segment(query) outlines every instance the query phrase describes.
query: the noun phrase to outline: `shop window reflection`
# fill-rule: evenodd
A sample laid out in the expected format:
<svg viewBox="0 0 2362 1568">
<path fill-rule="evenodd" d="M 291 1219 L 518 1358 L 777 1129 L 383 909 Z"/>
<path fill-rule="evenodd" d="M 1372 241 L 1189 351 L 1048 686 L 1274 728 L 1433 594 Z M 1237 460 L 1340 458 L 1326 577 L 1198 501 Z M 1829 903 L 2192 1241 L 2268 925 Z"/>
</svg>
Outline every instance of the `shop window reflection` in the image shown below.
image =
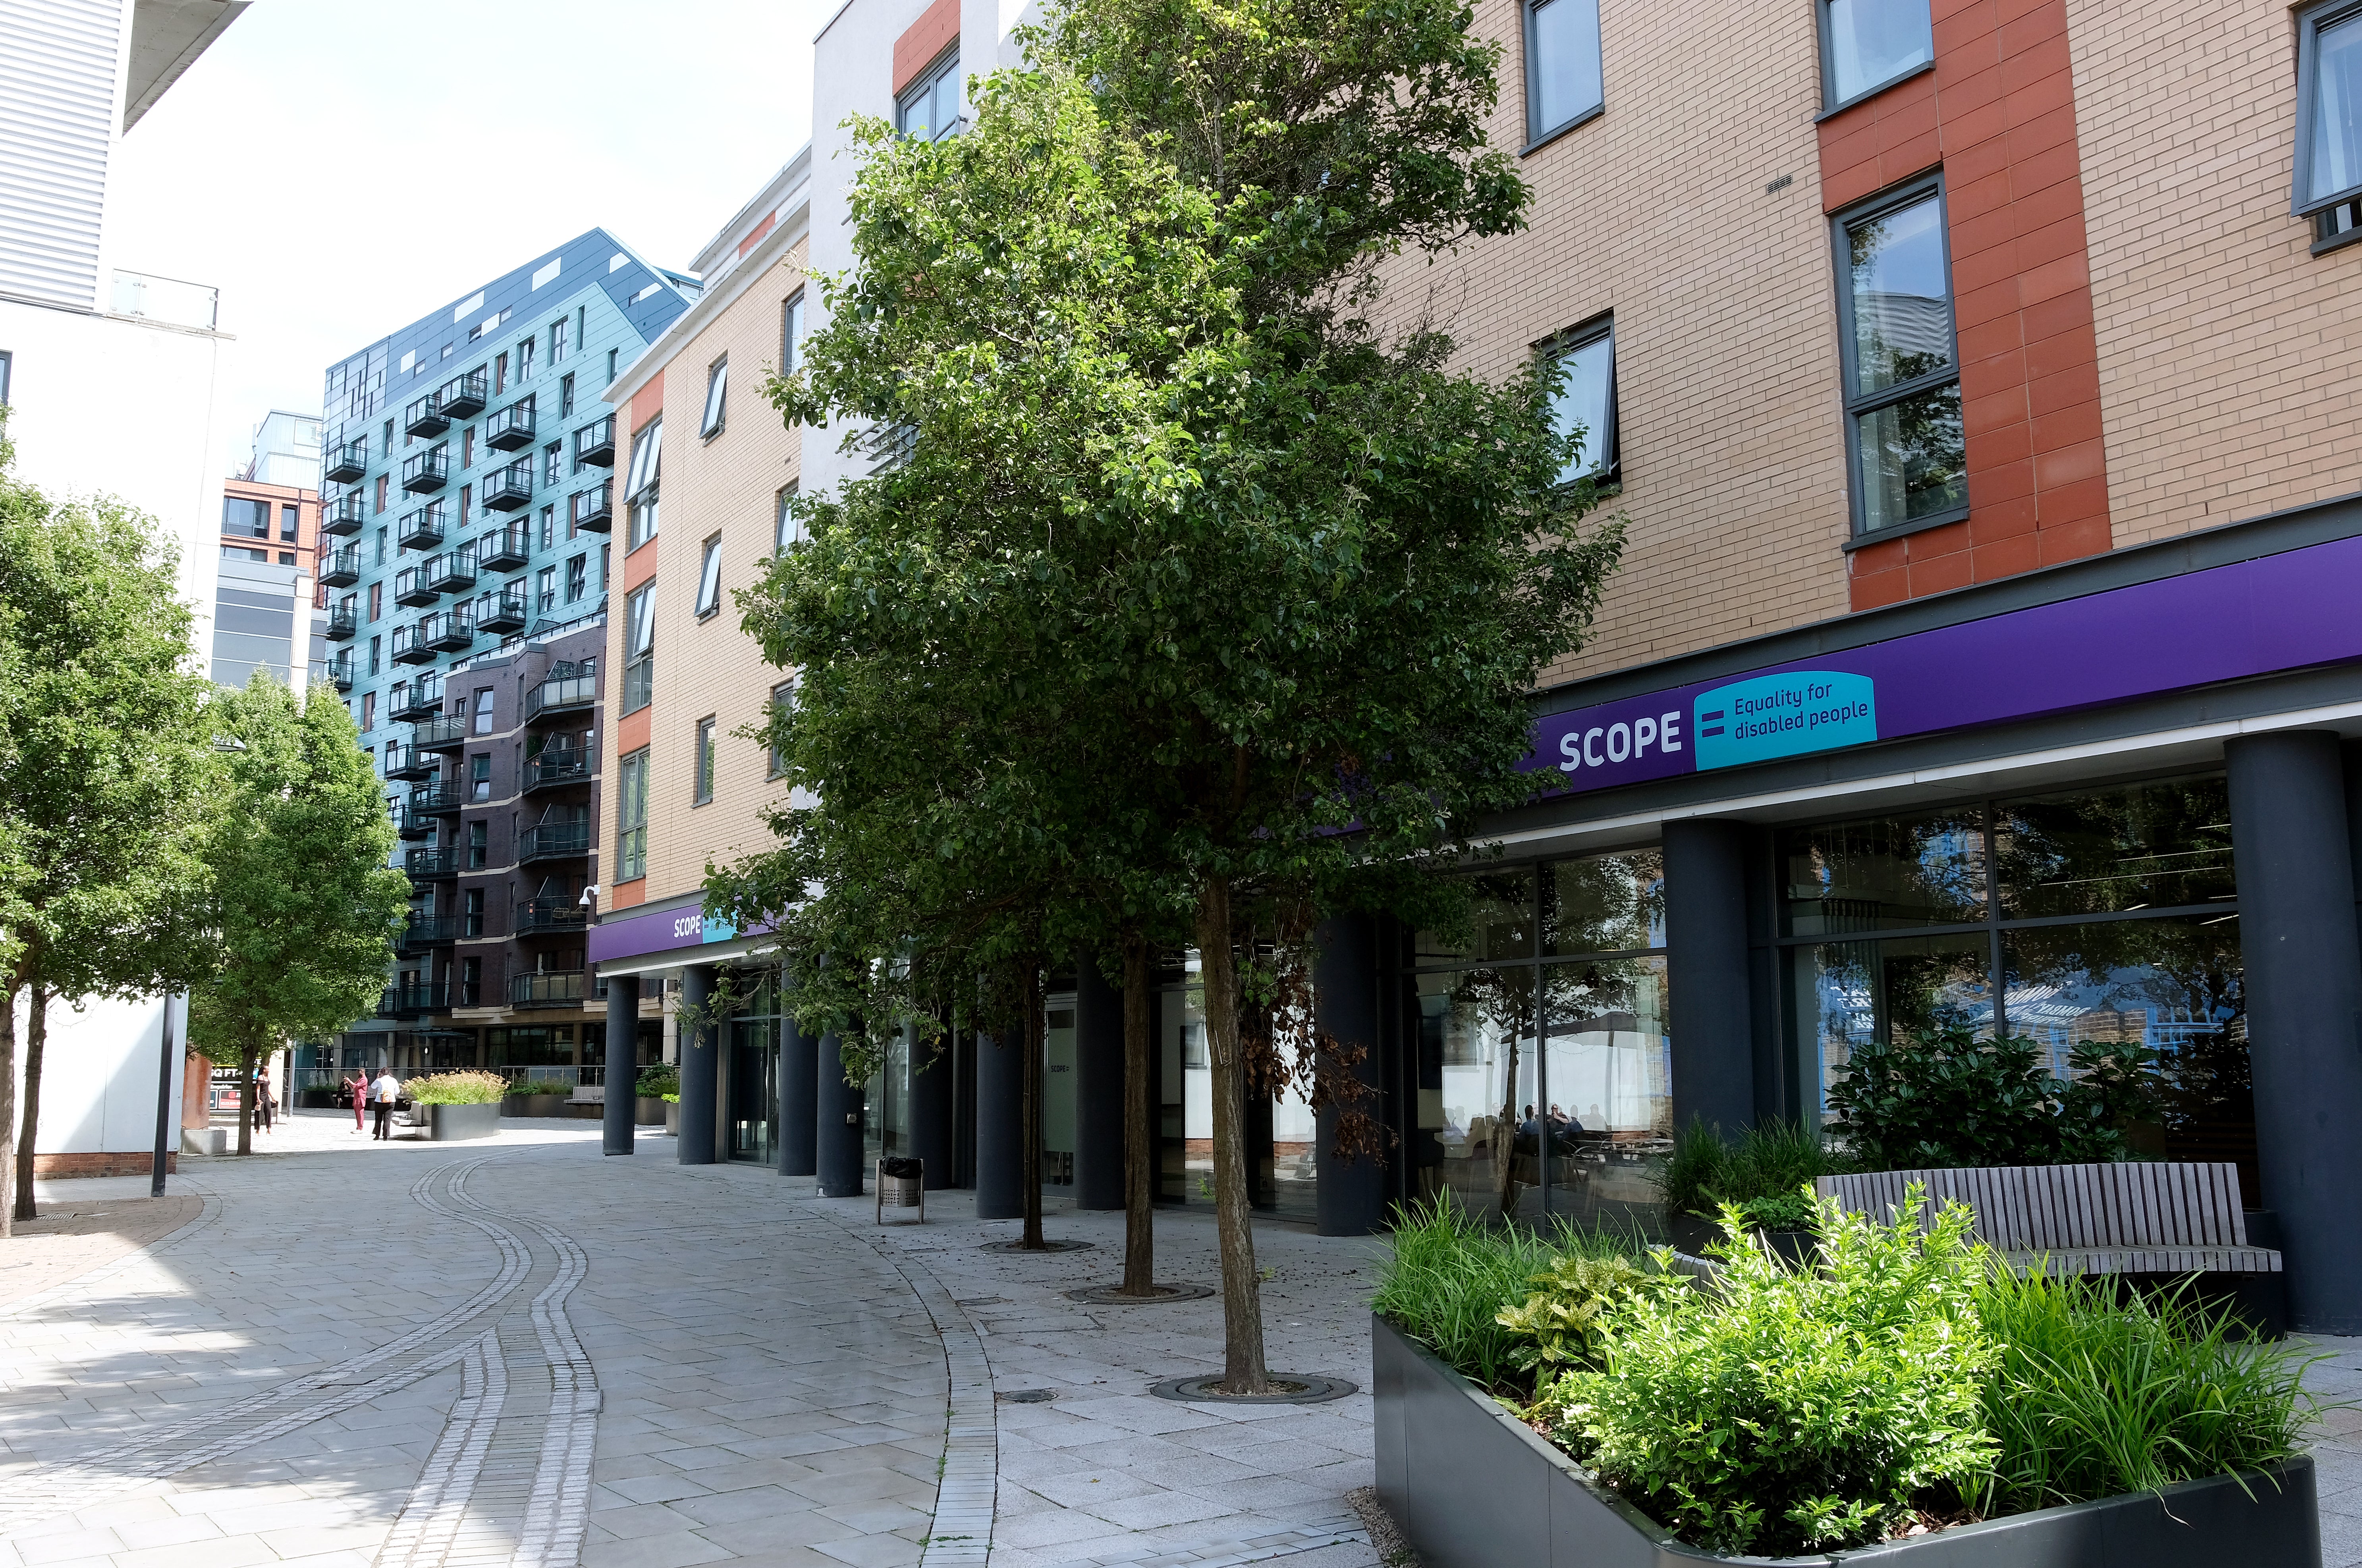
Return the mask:
<svg viewBox="0 0 2362 1568">
<path fill-rule="evenodd" d="M 1664 946 L 1664 886 L 1661 852 L 1650 849 L 1557 863 L 1548 867 L 1541 887 L 1542 954 L 1548 956 L 1636 951 Z"/>
<path fill-rule="evenodd" d="M 1966 807 L 1933 812 L 1886 817 L 1788 831 L 1780 835 L 1779 854 L 1783 881 L 1783 933 L 1807 936 L 1966 923 L 1985 919 L 1985 851 L 1981 810 Z"/>
<path fill-rule="evenodd" d="M 1477 874 L 1467 880 L 1472 894 L 1471 930 L 1466 936 L 1449 936 L 1440 932 L 1423 931 L 1418 933 L 1416 962 L 1422 965 L 1529 959 L 1534 954 L 1534 911 L 1535 874 L 1531 867 Z"/>
<path fill-rule="evenodd" d="M 2133 911 L 2230 901 L 2235 894 L 2226 782 L 2215 778 L 2150 782 L 2111 790 L 2007 802 L 1996 812 L 1995 870 L 2005 918 Z"/>
<path fill-rule="evenodd" d="M 1924 1031 L 1966 1023 L 1980 1039 L 1992 1036 L 1996 1017 L 1988 936 L 1982 932 L 1948 935 L 1825 944 L 1791 949 L 1792 986 L 1804 1081 L 1801 1098 L 1826 1123 L 1833 1118 L 1827 1099 L 1827 1088 L 1843 1076 L 1855 1045 L 1873 1041 L 1903 1043 Z"/>
</svg>

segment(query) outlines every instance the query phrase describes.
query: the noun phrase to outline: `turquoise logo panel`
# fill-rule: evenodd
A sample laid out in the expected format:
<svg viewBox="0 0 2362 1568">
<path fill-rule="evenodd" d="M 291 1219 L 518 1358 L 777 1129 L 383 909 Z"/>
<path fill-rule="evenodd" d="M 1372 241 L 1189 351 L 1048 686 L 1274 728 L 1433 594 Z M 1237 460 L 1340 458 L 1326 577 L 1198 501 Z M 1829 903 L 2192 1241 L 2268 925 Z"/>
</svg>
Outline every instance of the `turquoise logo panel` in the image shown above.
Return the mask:
<svg viewBox="0 0 2362 1568">
<path fill-rule="evenodd" d="M 701 943 L 709 943 L 732 940 L 738 934 L 736 928 L 731 922 L 708 915 L 701 920 Z"/>
<path fill-rule="evenodd" d="M 1694 700 L 1693 724 L 1697 768 L 1708 770 L 1857 745 L 1878 740 L 1874 682 L 1870 677 L 1836 671 L 1801 670 L 1748 679 L 1706 691 Z"/>
</svg>

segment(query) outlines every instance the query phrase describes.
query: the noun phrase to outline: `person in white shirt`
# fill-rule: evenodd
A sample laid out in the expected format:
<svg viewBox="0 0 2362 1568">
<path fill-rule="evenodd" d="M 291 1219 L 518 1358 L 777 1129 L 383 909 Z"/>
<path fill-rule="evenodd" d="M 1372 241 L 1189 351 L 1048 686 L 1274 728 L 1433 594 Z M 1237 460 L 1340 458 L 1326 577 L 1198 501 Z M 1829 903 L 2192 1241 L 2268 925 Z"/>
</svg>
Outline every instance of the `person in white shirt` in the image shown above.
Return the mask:
<svg viewBox="0 0 2362 1568">
<path fill-rule="evenodd" d="M 402 1085 L 388 1069 L 381 1070 L 381 1076 L 370 1085 L 370 1096 L 374 1105 L 373 1140 L 390 1140 L 390 1123 L 392 1113 L 402 1093 Z"/>
</svg>

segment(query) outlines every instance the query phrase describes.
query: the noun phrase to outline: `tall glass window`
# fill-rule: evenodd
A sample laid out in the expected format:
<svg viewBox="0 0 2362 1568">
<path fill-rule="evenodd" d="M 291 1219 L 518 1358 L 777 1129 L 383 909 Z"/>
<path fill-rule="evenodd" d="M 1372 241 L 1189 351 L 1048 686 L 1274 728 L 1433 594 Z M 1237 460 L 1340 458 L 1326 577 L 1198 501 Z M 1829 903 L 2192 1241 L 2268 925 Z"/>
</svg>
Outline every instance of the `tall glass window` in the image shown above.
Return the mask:
<svg viewBox="0 0 2362 1568">
<path fill-rule="evenodd" d="M 630 881 L 646 875 L 646 795 L 648 752 L 644 747 L 621 760 L 618 778 L 618 844 L 616 880 Z"/>
<path fill-rule="evenodd" d="M 1578 328 L 1548 352 L 1562 378 L 1552 401 L 1553 425 L 1560 436 L 1578 435 L 1580 448 L 1561 473 L 1561 482 L 1570 482 L 1587 475 L 1606 477 L 1617 468 L 1615 391 L 1614 340 L 1611 319 Z"/>
<path fill-rule="evenodd" d="M 2315 215 L 2317 237 L 2323 241 L 2355 231 L 2362 207 L 2362 6 L 2350 0 L 2329 0 L 2299 13 L 2299 92 L 2294 211 Z"/>
<path fill-rule="evenodd" d="M 1413 1162 L 1424 1194 L 1450 1188 L 1460 1202 L 1485 1215 L 1560 1213 L 1595 1221 L 1628 1216 L 1656 1202 L 1645 1164 L 1670 1145 L 1672 1116 L 1661 855 L 1642 850 L 1484 873 L 1474 879 L 1475 922 L 1464 938 L 1421 932 L 1417 947 L 1418 1144 Z"/>
<path fill-rule="evenodd" d="M 1528 0 L 1524 7 L 1529 140 L 1539 141 L 1598 112 L 1604 104 L 1597 0 Z"/>
<path fill-rule="evenodd" d="M 1966 516 L 1965 447 L 1941 185 L 1928 181 L 1839 219 L 1837 225 L 1840 317 L 1856 530 L 1860 534 Z"/>
<path fill-rule="evenodd" d="M 700 805 L 712 802 L 714 788 L 716 717 L 709 716 L 698 722 L 696 728 L 693 755 L 693 803 Z"/>
<path fill-rule="evenodd" d="M 730 1021 L 726 1088 L 729 1159 L 767 1165 L 777 1157 L 776 1129 L 778 1125 L 778 1058 L 787 1021 L 778 970 L 735 973 L 732 983 L 748 998 L 744 1010 Z"/>
<path fill-rule="evenodd" d="M 1866 95 L 1915 72 L 1934 61 L 1929 0 L 1822 0 L 1821 12 L 1826 105 L 1833 108 Z"/>
<path fill-rule="evenodd" d="M 930 67 L 897 100 L 897 127 L 905 137 L 931 142 L 956 133 L 960 120 L 961 79 L 956 48 Z"/>
</svg>

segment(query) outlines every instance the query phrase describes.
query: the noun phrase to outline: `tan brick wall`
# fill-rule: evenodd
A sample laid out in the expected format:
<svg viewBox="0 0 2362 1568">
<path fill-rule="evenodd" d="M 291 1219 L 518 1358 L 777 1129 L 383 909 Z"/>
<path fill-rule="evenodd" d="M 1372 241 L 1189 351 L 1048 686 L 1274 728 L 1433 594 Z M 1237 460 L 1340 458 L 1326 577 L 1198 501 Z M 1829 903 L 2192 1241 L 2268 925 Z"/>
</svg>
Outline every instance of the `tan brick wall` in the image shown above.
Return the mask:
<svg viewBox="0 0 2362 1568">
<path fill-rule="evenodd" d="M 759 814 L 782 792 L 767 777 L 767 755 L 758 743 L 731 733 L 759 720 L 781 673 L 769 666 L 743 631 L 733 594 L 757 580 L 772 550 L 776 493 L 800 474 L 800 436 L 785 426 L 758 390 L 778 361 L 782 303 L 802 284 L 803 241 L 678 351 L 668 366 L 664 392 L 665 426 L 653 701 L 645 713 L 650 757 L 646 901 L 692 892 L 701 882 L 708 859 L 723 863 L 769 842 Z M 722 611 L 701 623 L 693 612 L 703 542 L 718 534 L 723 541 Z M 716 717 L 718 736 L 713 801 L 693 804 L 695 725 L 707 715 Z M 724 429 L 709 442 L 699 436 L 709 367 L 726 352 L 731 362 Z M 609 664 L 620 693 L 624 615 L 619 592 L 610 618 Z M 618 767 L 603 768 L 602 820 L 613 823 Z M 608 756 L 617 758 L 618 721 L 609 720 Z M 618 502 L 617 534 L 627 526 Z"/>
<path fill-rule="evenodd" d="M 2068 0 L 2112 511 L 2120 547 L 2362 490 L 2362 444 L 2355 439 L 2362 368 L 2349 349 L 2362 324 L 2362 248 L 2310 256 L 2311 224 L 2289 215 L 2295 123 L 2295 55 L 2290 11 L 2281 5 L 2203 5 L 2195 0 Z"/>
</svg>

